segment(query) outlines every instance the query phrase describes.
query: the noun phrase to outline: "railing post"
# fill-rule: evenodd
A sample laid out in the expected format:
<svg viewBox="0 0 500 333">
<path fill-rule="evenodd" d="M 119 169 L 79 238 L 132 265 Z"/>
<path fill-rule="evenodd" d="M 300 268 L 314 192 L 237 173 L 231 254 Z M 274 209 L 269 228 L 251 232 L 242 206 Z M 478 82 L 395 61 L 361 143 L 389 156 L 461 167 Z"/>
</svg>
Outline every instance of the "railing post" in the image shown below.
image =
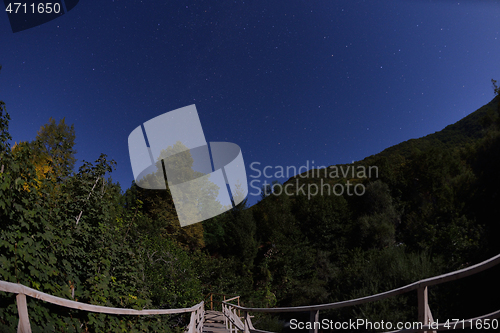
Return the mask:
<svg viewBox="0 0 500 333">
<path fill-rule="evenodd" d="M 232 320 L 229 320 L 229 331 L 232 333 L 233 331 L 233 327 Z"/>
<path fill-rule="evenodd" d="M 316 311 L 310 311 L 310 320 L 312 327 L 309 331 L 309 333 L 318 333 L 319 317 L 319 310 L 314 310 Z M 316 324 L 314 323 L 318 322 L 318 324 Z"/>
<path fill-rule="evenodd" d="M 250 333 L 249 320 L 249 313 L 246 311 L 244 311 L 243 314 L 244 333 Z"/>
<path fill-rule="evenodd" d="M 29 319 L 27 306 L 26 295 L 24 294 L 17 294 L 16 298 L 19 317 L 18 328 L 17 333 L 31 333 L 31 329 Z"/>
<path fill-rule="evenodd" d="M 427 321 L 426 314 L 426 307 L 428 300 L 428 291 L 427 286 L 419 286 L 417 290 L 418 302 L 418 321 L 424 324 L 425 325 Z"/>
<path fill-rule="evenodd" d="M 210 295 L 211 309 L 213 312 L 213 294 L 211 293 Z"/>
<path fill-rule="evenodd" d="M 226 306 L 223 302 L 221 306 L 222 308 L 222 312 L 224 316 L 224 320 L 226 329 L 228 329 L 229 326 L 228 321 L 227 307 Z"/>
<path fill-rule="evenodd" d="M 196 326 L 195 311 L 192 311 L 190 314 L 190 320 L 188 328 L 187 333 L 194 333 L 196 330 Z"/>
<path fill-rule="evenodd" d="M 197 313 L 196 330 L 197 333 L 202 333 L 203 329 L 203 320 L 201 314 L 201 309 L 199 309 Z"/>
<path fill-rule="evenodd" d="M 425 286 L 419 286 L 417 290 L 418 296 L 418 321 L 422 323 L 424 325 L 428 325 L 432 323 L 433 321 L 432 315 L 428 304 L 428 287 L 424 285 Z M 423 333 L 433 332 L 437 332 L 435 331 L 426 331 Z"/>
</svg>

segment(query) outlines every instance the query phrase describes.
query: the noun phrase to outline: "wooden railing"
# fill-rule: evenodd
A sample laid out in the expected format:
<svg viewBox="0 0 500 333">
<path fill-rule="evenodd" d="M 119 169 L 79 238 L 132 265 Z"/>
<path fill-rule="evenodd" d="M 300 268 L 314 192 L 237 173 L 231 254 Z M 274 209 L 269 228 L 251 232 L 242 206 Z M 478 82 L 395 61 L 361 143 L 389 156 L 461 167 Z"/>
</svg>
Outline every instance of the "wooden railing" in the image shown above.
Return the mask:
<svg viewBox="0 0 500 333">
<path fill-rule="evenodd" d="M 223 312 L 228 322 L 240 331 L 245 333 L 252 332 L 266 332 L 253 327 L 249 313 L 253 312 L 268 313 L 299 312 L 310 312 L 310 322 L 319 322 L 319 310 L 325 310 L 334 309 L 362 304 L 381 300 L 415 290 L 417 291 L 418 301 L 418 321 L 422 323 L 421 327 L 414 329 L 408 329 L 393 331 L 389 333 L 404 332 L 434 332 L 438 330 L 448 330 L 444 323 L 435 326 L 431 325 L 434 321 L 428 303 L 428 287 L 463 278 L 478 273 L 494 266 L 500 263 L 500 254 L 478 264 L 453 272 L 421 280 L 402 287 L 385 292 L 365 297 L 334 303 L 316 305 L 295 307 L 267 308 L 250 308 L 230 303 L 230 299 L 223 302 Z M 460 321 L 461 323 L 457 328 L 462 328 L 475 327 L 478 322 L 483 323 L 485 319 L 490 319 L 500 318 L 500 310 L 482 316 Z M 318 329 L 317 325 L 309 331 L 317 333 Z M 237 315 L 236 310 L 243 312 L 243 318 Z"/>
<path fill-rule="evenodd" d="M 17 333 L 31 333 L 31 329 L 27 306 L 26 296 L 28 296 L 54 304 L 69 308 L 93 312 L 120 315 L 157 315 L 168 314 L 191 313 L 190 322 L 186 331 L 188 333 L 202 333 L 204 316 L 204 303 L 203 301 L 193 307 L 177 309 L 161 309 L 141 310 L 117 308 L 93 305 L 69 300 L 47 294 L 20 284 L 0 281 L 0 291 L 8 292 L 17 294 L 16 298 L 19 317 L 18 329 Z"/>
<path fill-rule="evenodd" d="M 204 297 L 205 305 L 207 309 L 214 310 L 219 310 L 219 308 L 222 312 L 222 303 L 228 299 L 232 299 L 237 300 L 237 305 L 240 305 L 240 296 L 218 293 L 213 293 L 211 292 Z"/>
<path fill-rule="evenodd" d="M 249 316 L 247 311 L 243 318 L 241 318 L 240 309 L 233 307 L 229 305 L 234 305 L 240 307 L 239 300 L 240 296 L 237 296 L 232 298 L 225 300 L 222 305 L 222 311 L 225 317 L 225 321 L 226 329 L 230 331 L 230 333 L 237 333 L 238 330 L 243 330 L 247 327 L 253 332 L 265 332 L 267 331 L 258 330 L 253 327 L 251 320 L 251 316 Z M 237 305 L 229 303 L 236 300 L 238 301 Z"/>
<path fill-rule="evenodd" d="M 270 313 L 291 312 L 310 312 L 310 322 L 319 322 L 319 311 L 352 306 L 385 299 L 411 291 L 416 290 L 418 298 L 418 321 L 423 324 L 419 328 L 394 331 L 390 333 L 403 332 L 413 332 L 434 331 L 447 329 L 445 322 L 436 326 L 431 325 L 434 321 L 428 303 L 428 287 L 463 278 L 483 271 L 500 263 L 500 254 L 478 264 L 453 272 L 421 280 L 408 285 L 378 294 L 351 300 L 333 303 L 298 307 L 264 308 L 250 308 L 241 306 L 239 302 L 239 296 L 226 299 L 227 295 L 223 295 L 222 310 L 225 317 L 226 327 L 231 332 L 242 331 L 246 333 L 252 332 L 259 333 L 270 333 L 253 327 L 250 312 Z M 18 333 L 31 333 L 31 329 L 27 306 L 26 295 L 50 303 L 70 308 L 92 312 L 121 315 L 153 315 L 187 313 L 191 313 L 190 323 L 187 328 L 187 333 L 202 333 L 204 316 L 204 301 L 190 308 L 139 310 L 107 307 L 88 304 L 69 300 L 47 294 L 20 284 L 0 281 L 0 291 L 8 292 L 17 294 L 16 300 L 19 318 Z M 484 320 L 500 318 L 500 310 L 481 316 L 461 321 L 461 325 L 456 328 L 466 328 L 476 326 L 477 322 L 484 322 Z M 213 294 L 209 294 L 211 301 L 210 305 L 213 309 Z M 318 328 L 316 324 L 310 332 L 317 332 Z M 230 303 L 237 301 L 237 305 Z"/>
</svg>

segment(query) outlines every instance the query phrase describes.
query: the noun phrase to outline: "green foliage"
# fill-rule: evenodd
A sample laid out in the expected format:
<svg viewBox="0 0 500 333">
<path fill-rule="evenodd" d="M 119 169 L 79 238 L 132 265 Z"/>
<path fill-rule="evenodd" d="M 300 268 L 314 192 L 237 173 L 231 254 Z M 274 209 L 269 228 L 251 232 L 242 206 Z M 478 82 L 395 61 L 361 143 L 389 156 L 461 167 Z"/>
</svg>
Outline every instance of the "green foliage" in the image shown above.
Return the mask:
<svg viewBox="0 0 500 333">
<path fill-rule="evenodd" d="M 438 257 L 434 259 L 425 253 L 416 253 L 408 252 L 404 246 L 386 248 L 380 251 L 371 250 L 366 252 L 358 251 L 351 252 L 345 268 L 339 277 L 343 283 L 338 286 L 338 293 L 344 295 L 342 299 L 353 299 L 372 295 L 400 287 L 413 282 L 441 273 L 438 268 L 443 264 Z M 347 308 L 341 311 L 331 311 L 327 316 L 336 320 L 347 320 L 354 318 L 363 318 L 373 322 L 382 320 L 395 322 L 400 321 L 415 321 L 417 301 L 414 293 L 390 298 L 383 301 L 374 302 L 359 306 Z M 433 313 L 437 310 L 433 306 Z"/>
<path fill-rule="evenodd" d="M 41 143 L 37 145 L 32 145 L 33 150 L 39 159 L 42 158 L 46 158 L 50 160 L 55 175 L 62 178 L 67 177 L 72 171 L 76 160 L 75 156 L 76 152 L 73 147 L 74 145 L 75 135 L 74 126 L 67 125 L 64 118 L 57 123 L 54 118 L 50 118 L 48 123 L 41 127 L 37 134 L 35 142 Z"/>
<path fill-rule="evenodd" d="M 390 193 L 389 187 L 384 183 L 378 180 L 367 185 L 364 195 L 358 198 L 355 202 L 356 206 L 360 208 L 357 213 L 358 217 L 356 221 L 354 230 L 356 234 L 355 239 L 352 240 L 351 245 L 362 247 L 366 249 L 377 248 L 381 249 L 395 244 L 395 230 L 400 221 L 400 217 L 393 204 L 393 200 Z"/>
<path fill-rule="evenodd" d="M 171 240 L 161 237 L 157 237 L 152 236 L 142 238 L 142 253 L 140 253 L 144 267 L 142 278 L 144 282 L 144 288 L 149 294 L 154 308 L 175 308 L 190 307 L 199 302 L 201 295 L 201 286 L 196 273 L 190 262 L 190 257 L 186 251 L 176 246 Z"/>
<path fill-rule="evenodd" d="M 500 145 L 499 100 L 498 95 L 491 103 L 438 133 L 392 147 L 355 164 L 361 166 L 377 165 L 380 171 L 379 179 L 327 179 L 319 175 L 298 180 L 317 184 L 321 181 L 360 184 L 366 189 L 363 196 L 331 195 L 304 196 L 268 195 L 250 209 L 244 203 L 205 222 L 181 228 L 170 190 L 143 190 L 134 184 L 125 193 L 108 177 L 115 164 L 102 154 L 94 163 L 84 162 L 77 172 L 72 172 L 74 161 L 74 129 L 62 121 L 58 124 L 52 119 L 42 128 L 35 142 L 19 144 L 11 150 L 8 128 L 9 117 L 0 101 L 0 275 L 3 280 L 23 284 L 50 294 L 91 304 L 138 309 L 190 307 L 202 300 L 204 293 L 213 292 L 242 295 L 242 304 L 249 306 L 295 306 L 340 301 L 387 291 L 424 278 L 467 266 L 498 253 L 500 246 L 496 238 L 500 229 L 493 216 L 498 216 Z M 162 330 L 182 331 L 189 320 L 187 315 L 163 316 L 115 316 L 64 309 L 29 298 L 28 305 L 33 332 L 98 332 L 150 332 Z M 384 301 L 322 313 L 322 317 L 338 320 L 364 318 L 374 321 L 415 321 L 416 294 L 408 294 Z M 458 292 L 443 286 L 430 289 L 431 307 L 435 318 L 461 313 L 462 304 L 474 300 L 471 296 L 461 296 L 472 285 L 494 284 L 494 277 L 484 276 L 454 285 Z M 18 325 L 15 295 L 0 293 L 0 331 Z M 189 154 L 172 154 L 184 150 L 180 143 L 166 151 L 181 180 L 196 177 Z M 257 327 L 275 329 L 291 317 L 259 315 L 254 320 Z M 150 183 L 165 181 L 158 160 L 158 170 L 144 179 Z M 216 198 L 216 189 L 208 182 L 202 190 Z M 495 310 L 482 303 L 476 307 L 479 314 Z M 496 290 L 488 290 L 489 294 L 497 296 Z M 213 205 L 210 200 L 198 205 Z"/>
<path fill-rule="evenodd" d="M 1 139 L 0 143 L 3 169 L 0 175 L 0 219 L 2 223 L 2 231 L 0 235 L 0 275 L 3 280 L 22 284 L 52 295 L 87 303 L 99 305 L 140 309 L 147 308 L 192 306 L 201 300 L 199 283 L 187 255 L 170 241 L 153 232 L 147 225 L 151 222 L 143 213 L 141 200 L 135 200 L 135 205 L 123 206 L 120 188 L 105 176 L 112 171 L 114 162 L 101 155 L 95 163 L 84 162 L 77 174 L 69 174 L 68 163 L 60 164 L 66 171 L 61 174 L 57 168 L 40 180 L 34 164 L 40 151 L 33 148 L 43 144 L 39 141 L 18 146 L 14 155 L 9 146 L 8 124 L 9 116 L 2 111 L 0 121 Z M 31 325 L 34 332 L 72 331 L 76 332 L 85 330 L 95 332 L 121 331 L 132 332 L 156 331 L 169 326 L 173 329 L 186 324 L 186 316 L 160 317 L 111 316 L 80 311 L 57 309 L 51 305 L 28 298 L 28 306 Z M 0 313 L 0 324 L 10 328 L 17 325 L 17 310 L 11 296 L 3 293 L 5 308 Z M 171 259 L 173 264 L 160 266 L 151 264 L 158 258 Z M 70 149 L 69 145 L 56 143 L 56 149 Z M 54 156 L 70 156 L 58 151 Z M 156 251 L 154 259 L 150 253 Z"/>
<path fill-rule="evenodd" d="M 181 221 L 201 221 L 200 211 L 213 217 L 224 209 L 217 199 L 219 188 L 201 173 L 193 169 L 194 160 L 189 149 L 180 142 L 177 143 L 162 150 L 153 171 L 142 178 L 139 182 L 140 188 L 133 186 L 134 195 L 140 197 L 145 204 L 145 210 L 148 214 L 159 226 L 165 233 L 174 238 L 179 245 L 184 246 L 192 250 L 198 250 L 204 247 L 204 233 L 202 224 L 198 223 L 181 228 L 178 216 L 181 216 Z M 174 205 L 169 185 L 177 185 L 183 183 L 183 190 L 175 192 L 182 198 L 178 198 L 183 204 L 177 206 L 177 211 Z M 166 187 L 166 190 L 142 190 L 149 187 L 157 188 Z M 168 175 L 168 182 L 165 181 L 165 174 Z M 196 178 L 196 183 L 190 182 Z"/>
<path fill-rule="evenodd" d="M 319 249 L 324 250 L 331 250 L 335 249 L 339 251 L 348 245 L 352 217 L 348 202 L 343 196 L 331 195 L 333 196 L 316 196 L 309 200 L 303 196 L 296 197 L 293 207 L 294 215 L 300 226 L 301 233 Z"/>
</svg>

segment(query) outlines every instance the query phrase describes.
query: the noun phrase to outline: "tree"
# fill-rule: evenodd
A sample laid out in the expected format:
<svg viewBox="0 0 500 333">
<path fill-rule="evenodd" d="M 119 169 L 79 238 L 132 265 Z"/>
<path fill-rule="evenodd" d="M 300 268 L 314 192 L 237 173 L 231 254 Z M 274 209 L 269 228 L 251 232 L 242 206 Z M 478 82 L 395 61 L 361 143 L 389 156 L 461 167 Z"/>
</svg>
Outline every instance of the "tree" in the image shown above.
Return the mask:
<svg viewBox="0 0 500 333">
<path fill-rule="evenodd" d="M 367 185 L 365 194 L 358 199 L 359 211 L 359 216 L 356 222 L 356 233 L 352 235 L 354 243 L 367 249 L 372 248 L 383 248 L 392 245 L 395 241 L 395 230 L 400 218 L 399 214 L 394 206 L 388 185 L 378 180 Z"/>
<path fill-rule="evenodd" d="M 7 141 L 11 139 L 10 135 L 8 132 L 8 122 L 10 119 L 9 115 L 6 112 L 6 107 L 4 102 L 0 100 L 0 155 L 0 159 L 2 159 L 4 152 L 5 151 L 8 144 Z M 0 168 L 1 168 L 1 172 L 3 172 L 3 164 Z M 0 64 L 0 72 L 2 68 Z M 4 115 L 4 111 L 5 113 L 5 118 Z"/>
<path fill-rule="evenodd" d="M 491 83 L 492 82 L 495 95 L 499 95 L 500 93 L 500 87 L 498 87 L 496 83 L 497 83 L 497 80 L 491 79 Z"/>
<path fill-rule="evenodd" d="M 500 95 L 500 87 L 497 86 L 497 81 L 493 79 L 490 81 L 492 82 L 495 95 L 498 96 Z M 497 111 L 500 115 L 500 102 L 498 102 L 497 105 Z"/>
<path fill-rule="evenodd" d="M 30 151 L 30 162 L 34 165 L 35 169 L 36 187 L 40 188 L 42 179 L 50 179 L 54 182 L 59 182 L 67 177 L 72 171 L 76 160 L 74 156 L 76 152 L 73 148 L 75 136 L 73 125 L 69 126 L 65 124 L 65 119 L 60 120 L 58 124 L 53 118 L 50 118 L 48 123 L 41 127 L 37 134 L 36 139 L 30 143 L 26 142 L 15 143 L 11 150 L 14 156 L 21 154 L 21 150 L 25 148 Z M 26 184 L 24 189 L 28 190 L 28 185 Z"/>
<path fill-rule="evenodd" d="M 193 167 L 195 160 L 192 155 L 194 149 L 189 149 L 179 141 L 161 151 L 155 166 L 151 168 L 150 173 L 139 179 L 137 185 L 147 190 L 138 189 L 149 215 L 155 222 L 160 232 L 165 232 L 172 237 L 180 244 L 186 245 L 191 249 L 204 247 L 203 233 L 204 233 L 202 224 L 193 222 L 202 221 L 204 216 L 212 217 L 221 213 L 225 209 L 218 200 L 219 187 L 208 178 L 204 177 L 204 173 L 196 171 Z M 194 223 L 190 225 L 181 226 L 180 221 Z M 161 188 L 162 186 L 167 190 L 153 190 L 149 188 Z M 165 182 L 164 170 L 169 181 Z M 174 196 L 171 191 L 175 191 L 176 196 Z M 174 206 L 174 198 L 176 201 Z"/>
<path fill-rule="evenodd" d="M 50 118 L 48 123 L 42 126 L 41 127 L 37 134 L 36 140 L 29 144 L 34 151 L 39 164 L 46 163 L 43 161 L 47 161 L 51 164 L 55 176 L 60 179 L 63 179 L 69 175 L 73 170 L 74 165 L 76 161 L 75 155 L 74 144 L 75 136 L 74 125 L 69 126 L 65 122 L 65 118 L 61 119 L 57 124 L 54 118 Z M 37 140 L 42 144 L 35 144 Z"/>
</svg>

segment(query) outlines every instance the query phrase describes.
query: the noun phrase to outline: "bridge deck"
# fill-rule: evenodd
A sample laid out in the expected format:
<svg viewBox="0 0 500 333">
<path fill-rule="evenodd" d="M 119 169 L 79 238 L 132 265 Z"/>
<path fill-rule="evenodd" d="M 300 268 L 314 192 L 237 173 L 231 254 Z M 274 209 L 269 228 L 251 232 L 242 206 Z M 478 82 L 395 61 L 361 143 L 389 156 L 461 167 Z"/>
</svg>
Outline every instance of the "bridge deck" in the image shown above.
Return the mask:
<svg viewBox="0 0 500 333">
<path fill-rule="evenodd" d="M 224 316 L 222 312 L 209 310 L 205 312 L 205 319 L 203 328 L 203 332 L 206 333 L 229 333 L 229 330 L 226 329 L 224 321 Z"/>
</svg>

